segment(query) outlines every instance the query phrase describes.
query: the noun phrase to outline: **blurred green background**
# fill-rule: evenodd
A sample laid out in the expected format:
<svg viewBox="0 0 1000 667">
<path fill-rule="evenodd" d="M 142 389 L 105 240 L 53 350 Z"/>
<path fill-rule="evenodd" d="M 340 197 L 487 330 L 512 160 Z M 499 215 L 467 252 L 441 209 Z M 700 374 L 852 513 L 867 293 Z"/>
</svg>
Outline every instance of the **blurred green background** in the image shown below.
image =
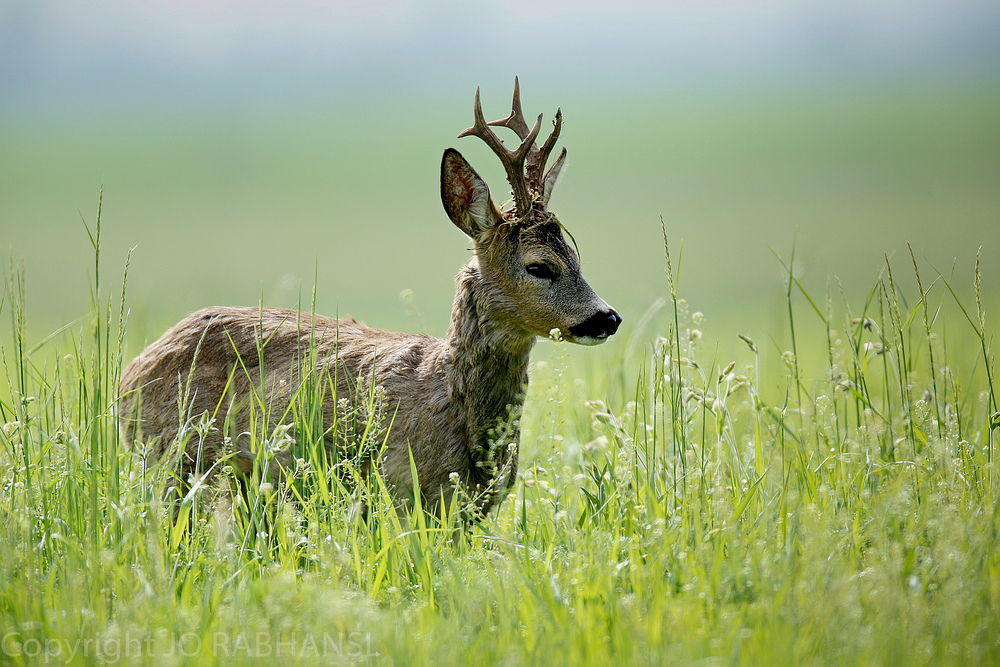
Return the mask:
<svg viewBox="0 0 1000 667">
<path fill-rule="evenodd" d="M 30 332 L 37 337 L 87 312 L 91 252 L 81 216 L 93 227 L 102 185 L 102 290 L 118 290 L 128 248 L 135 246 L 128 278 L 131 339 L 147 343 L 185 314 L 206 305 L 309 306 L 314 282 L 319 313 L 351 313 L 375 326 L 444 333 L 450 309 L 454 275 L 468 256 L 469 242 L 447 221 L 438 198 L 438 163 L 444 147 L 457 146 L 489 182 L 497 200 L 508 196 L 500 164 L 477 139 L 455 139 L 472 121 L 472 95 L 479 84 L 488 119 L 507 114 L 514 75 L 520 75 L 525 114 L 564 112 L 569 164 L 550 204 L 578 241 L 587 280 L 633 324 L 667 288 L 660 217 L 670 239 L 675 267 L 683 247 L 680 291 L 717 336 L 779 328 L 785 309 L 781 263 L 795 251 L 796 276 L 819 298 L 836 276 L 854 301 L 861 299 L 889 256 L 906 286 L 912 282 L 907 245 L 971 292 L 973 266 L 980 245 L 987 300 L 996 300 L 1000 258 L 1000 10 L 988 3 L 858 4 L 720 3 L 698 10 L 675 4 L 625 3 L 613 11 L 595 3 L 514 4 L 427 2 L 253 4 L 239 2 L 13 3 L 0 10 L 0 233 L 5 265 L 25 263 Z"/>
</svg>

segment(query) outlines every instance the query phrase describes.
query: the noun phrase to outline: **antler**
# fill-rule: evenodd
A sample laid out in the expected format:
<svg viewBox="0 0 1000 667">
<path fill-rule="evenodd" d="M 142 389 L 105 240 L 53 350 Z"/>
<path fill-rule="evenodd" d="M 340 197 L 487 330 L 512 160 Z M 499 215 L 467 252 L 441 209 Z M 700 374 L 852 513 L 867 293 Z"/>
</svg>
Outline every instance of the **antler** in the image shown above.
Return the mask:
<svg viewBox="0 0 1000 667">
<path fill-rule="evenodd" d="M 529 129 L 521 108 L 518 80 L 515 76 L 512 110 L 506 118 L 489 122 L 485 121 L 481 108 L 479 87 L 477 87 L 474 110 L 475 124 L 457 136 L 461 137 L 473 135 L 483 140 L 499 158 L 504 167 L 512 189 L 517 210 L 522 215 L 526 215 L 532 206 L 533 196 L 542 196 L 544 205 L 544 181 L 548 173 L 543 174 L 544 166 L 560 132 L 562 120 L 561 109 L 557 109 L 554 129 L 540 149 L 534 145 L 541 126 L 542 114 L 539 115 L 533 127 Z M 509 150 L 489 126 L 502 126 L 513 130 L 521 140 L 520 146 L 514 151 Z M 553 168 L 563 160 L 561 156 Z"/>
<path fill-rule="evenodd" d="M 529 188 L 541 192 L 544 180 L 543 175 L 544 168 L 552 149 L 560 134 L 562 121 L 561 108 L 557 108 L 553 130 L 540 149 L 532 145 L 526 161 L 526 175 Z M 507 118 L 491 122 L 487 125 L 506 127 L 514 131 L 523 141 L 529 132 L 523 114 L 520 99 L 519 82 L 516 76 L 515 80 L 511 112 Z"/>
</svg>

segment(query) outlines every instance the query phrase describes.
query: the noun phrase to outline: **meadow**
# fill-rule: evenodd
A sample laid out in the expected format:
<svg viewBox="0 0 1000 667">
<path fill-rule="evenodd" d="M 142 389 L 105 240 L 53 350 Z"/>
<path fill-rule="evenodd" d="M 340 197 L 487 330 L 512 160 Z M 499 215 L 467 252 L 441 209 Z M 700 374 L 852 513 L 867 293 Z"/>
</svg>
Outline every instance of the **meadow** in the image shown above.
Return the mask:
<svg viewBox="0 0 1000 667">
<path fill-rule="evenodd" d="M 121 365 L 186 311 L 212 302 L 277 305 L 355 314 L 375 325 L 444 332 L 452 279 L 466 252 L 437 207 L 436 160 L 468 118 L 464 100 L 443 121 L 418 108 L 434 131 L 422 133 L 375 115 L 345 132 L 315 133 L 323 119 L 302 113 L 276 131 L 271 117 L 73 123 L 25 119 L 3 126 L 3 238 L 26 258 L 8 263 L 0 309 L 5 386 L 0 387 L 0 655 L 11 664 L 444 664 L 1000 664 L 1000 416 L 994 351 L 1000 134 L 992 122 L 1000 96 L 966 91 L 961 97 L 897 90 L 891 95 L 834 95 L 790 105 L 790 99 L 586 107 L 566 140 L 574 159 L 552 203 L 579 242 L 588 280 L 627 317 L 621 332 L 599 349 L 540 342 L 522 422 L 522 471 L 501 509 L 469 530 L 454 530 L 454 511 L 396 515 L 377 476 L 359 483 L 352 460 L 332 464 L 300 437 L 301 461 L 288 485 L 261 484 L 229 503 L 223 488 L 200 485 L 182 499 L 164 501 L 165 470 L 147 467 L 119 441 L 115 411 Z M 492 184 L 501 182 L 484 153 L 457 143 Z M 111 169 L 101 206 L 95 169 Z M 360 498 L 371 508 L 367 517 L 351 510 Z M 67 198 L 84 212 L 66 215 Z"/>
</svg>

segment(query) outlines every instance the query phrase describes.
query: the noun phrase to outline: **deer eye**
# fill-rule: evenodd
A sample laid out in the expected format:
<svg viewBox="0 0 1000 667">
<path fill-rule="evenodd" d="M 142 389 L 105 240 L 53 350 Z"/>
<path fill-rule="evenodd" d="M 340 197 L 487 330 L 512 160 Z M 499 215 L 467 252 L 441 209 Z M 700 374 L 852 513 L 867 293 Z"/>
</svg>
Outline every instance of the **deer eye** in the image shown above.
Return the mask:
<svg viewBox="0 0 1000 667">
<path fill-rule="evenodd" d="M 556 276 L 555 270 L 550 265 L 543 263 L 532 263 L 525 266 L 525 269 L 528 274 L 539 279 L 554 280 Z"/>
</svg>

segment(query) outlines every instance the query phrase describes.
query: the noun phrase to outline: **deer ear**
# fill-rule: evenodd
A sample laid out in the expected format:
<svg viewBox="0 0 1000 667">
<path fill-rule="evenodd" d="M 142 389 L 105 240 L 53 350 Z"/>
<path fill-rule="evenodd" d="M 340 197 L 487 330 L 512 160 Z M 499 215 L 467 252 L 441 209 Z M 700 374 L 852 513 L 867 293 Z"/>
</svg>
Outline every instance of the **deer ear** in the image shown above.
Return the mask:
<svg viewBox="0 0 1000 667">
<path fill-rule="evenodd" d="M 542 207 L 547 207 L 549 201 L 553 190 L 558 180 L 566 159 L 567 149 L 564 147 L 557 159 L 549 168 L 545 173 L 543 180 Z"/>
<path fill-rule="evenodd" d="M 499 211 L 491 198 L 488 186 L 456 149 L 449 148 L 444 151 L 441 169 L 441 194 L 444 207 L 448 215 L 455 225 L 473 240 L 478 241 L 494 228 L 499 219 Z"/>
</svg>

